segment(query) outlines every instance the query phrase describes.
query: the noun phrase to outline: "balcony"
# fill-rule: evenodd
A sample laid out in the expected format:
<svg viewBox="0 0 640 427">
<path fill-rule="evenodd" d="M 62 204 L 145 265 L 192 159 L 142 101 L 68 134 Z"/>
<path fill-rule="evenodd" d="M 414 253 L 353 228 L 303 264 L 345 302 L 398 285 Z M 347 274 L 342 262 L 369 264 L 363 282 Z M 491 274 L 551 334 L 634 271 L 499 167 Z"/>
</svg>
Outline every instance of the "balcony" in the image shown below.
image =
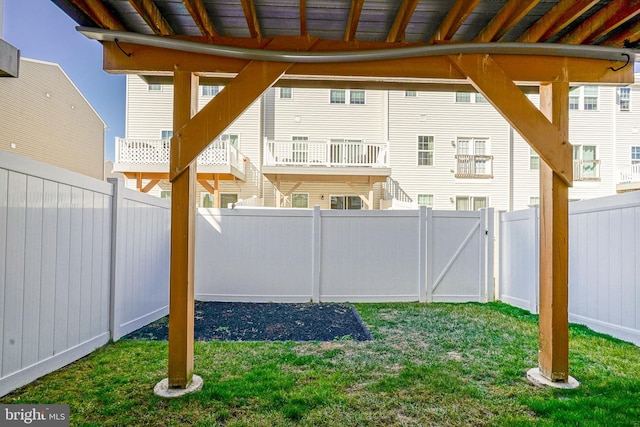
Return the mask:
<svg viewBox="0 0 640 427">
<path fill-rule="evenodd" d="M 628 166 L 619 168 L 618 173 L 617 192 L 624 192 L 629 191 L 640 190 L 640 163 Z"/>
<path fill-rule="evenodd" d="M 573 172 L 573 181 L 600 181 L 600 160 L 584 160 L 574 159 L 573 163 L 574 167 Z"/>
<path fill-rule="evenodd" d="M 338 180 L 354 181 L 353 177 L 367 177 L 377 182 L 383 182 L 391 173 L 388 156 L 388 143 L 369 143 L 357 141 L 351 141 L 339 142 L 326 140 L 316 141 L 292 141 L 264 140 L 264 173 L 269 179 L 284 175 L 289 177 L 296 176 L 296 180 L 312 180 L 313 176 L 334 177 Z M 354 179 L 359 182 L 367 179 Z"/>
<path fill-rule="evenodd" d="M 477 155 L 459 154 L 455 156 L 457 164 L 455 175 L 456 178 L 485 179 L 493 178 L 492 170 L 493 162 L 493 155 Z"/>
<path fill-rule="evenodd" d="M 114 172 L 120 172 L 125 174 L 144 173 L 168 173 L 170 154 L 170 140 L 130 139 L 116 138 L 116 160 L 114 164 Z M 230 175 L 234 178 L 245 180 L 245 158 L 238 149 L 226 141 L 215 140 L 197 157 L 197 172 L 205 174 L 215 174 Z"/>
</svg>

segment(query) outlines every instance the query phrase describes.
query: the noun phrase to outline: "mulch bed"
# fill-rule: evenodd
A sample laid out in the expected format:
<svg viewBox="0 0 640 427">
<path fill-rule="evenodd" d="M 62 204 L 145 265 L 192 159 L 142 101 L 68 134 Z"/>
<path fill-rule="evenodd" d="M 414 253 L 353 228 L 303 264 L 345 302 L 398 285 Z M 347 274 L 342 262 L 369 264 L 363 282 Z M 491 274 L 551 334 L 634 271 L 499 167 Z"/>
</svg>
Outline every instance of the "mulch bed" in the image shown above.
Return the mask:
<svg viewBox="0 0 640 427">
<path fill-rule="evenodd" d="M 203 302 L 195 301 L 195 315 L 194 338 L 198 341 L 328 341 L 343 339 L 349 339 L 361 341 L 373 339 L 353 305 L 333 303 L 305 303 L 301 304 L 279 303 Z M 147 340 L 168 340 L 168 316 L 126 335 L 124 339 Z"/>
</svg>

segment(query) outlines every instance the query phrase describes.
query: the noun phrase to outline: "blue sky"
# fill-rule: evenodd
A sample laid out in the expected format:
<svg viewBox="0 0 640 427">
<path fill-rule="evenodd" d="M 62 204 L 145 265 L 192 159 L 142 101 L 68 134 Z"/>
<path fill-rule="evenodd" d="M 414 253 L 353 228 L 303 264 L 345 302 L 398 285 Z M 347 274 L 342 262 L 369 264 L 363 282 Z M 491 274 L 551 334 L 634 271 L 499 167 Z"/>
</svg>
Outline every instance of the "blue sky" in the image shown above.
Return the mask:
<svg viewBox="0 0 640 427">
<path fill-rule="evenodd" d="M 114 138 L 118 136 L 125 137 L 125 75 L 111 75 L 102 70 L 102 46 L 96 41 L 90 40 L 75 31 L 77 24 L 49 0 L 4 0 L 4 34 L 3 39 L 20 50 L 23 57 L 58 63 L 96 110 L 108 126 L 105 136 L 105 157 L 114 160 Z"/>
</svg>

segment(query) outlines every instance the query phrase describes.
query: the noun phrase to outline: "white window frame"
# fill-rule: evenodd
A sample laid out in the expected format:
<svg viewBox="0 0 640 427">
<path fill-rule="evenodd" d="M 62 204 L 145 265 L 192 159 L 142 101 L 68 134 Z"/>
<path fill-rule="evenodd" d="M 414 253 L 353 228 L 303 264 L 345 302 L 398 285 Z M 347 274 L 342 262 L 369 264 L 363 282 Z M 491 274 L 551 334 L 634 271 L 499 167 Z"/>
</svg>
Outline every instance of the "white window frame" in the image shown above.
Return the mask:
<svg viewBox="0 0 640 427">
<path fill-rule="evenodd" d="M 334 208 L 331 208 L 333 198 L 344 198 L 344 206 L 346 206 L 341 209 L 344 210 L 362 210 L 364 207 L 364 203 L 360 197 L 361 196 L 350 194 L 352 195 L 330 195 L 329 199 L 330 201 L 330 208 L 332 209 Z M 351 209 L 347 206 L 349 206 L 348 200 L 352 199 L 351 198 L 360 200 L 359 201 L 360 207 L 357 209 Z"/>
<path fill-rule="evenodd" d="M 291 194 L 291 207 L 294 208 L 298 208 L 302 209 L 305 208 L 309 208 L 309 193 L 307 192 L 295 192 Z M 294 206 L 294 198 L 297 196 L 305 196 L 306 198 L 306 206 Z"/>
<path fill-rule="evenodd" d="M 293 99 L 293 89 L 290 87 L 280 87 L 279 90 L 279 98 L 282 99 Z"/>
<path fill-rule="evenodd" d="M 454 102 L 458 104 L 489 104 L 488 100 L 483 95 L 479 93 L 469 92 L 455 92 L 454 98 Z"/>
<path fill-rule="evenodd" d="M 205 97 L 213 97 L 217 95 L 220 91 L 220 87 L 216 85 L 203 85 L 201 86 L 202 90 L 202 96 Z M 208 92 L 211 91 L 214 93 L 205 93 Z"/>
<path fill-rule="evenodd" d="M 476 203 L 476 199 L 484 199 L 485 201 L 485 208 L 489 207 L 490 205 L 489 197 L 487 196 L 477 196 L 459 195 L 461 196 L 456 195 L 454 200 L 455 206 L 455 210 L 458 210 L 458 200 L 463 199 L 468 199 L 469 209 L 460 211 L 475 211 L 479 209 L 473 209 Z"/>
<path fill-rule="evenodd" d="M 148 92 L 162 92 L 163 90 L 163 85 L 161 84 L 148 84 L 147 87 Z"/>
<path fill-rule="evenodd" d="M 429 167 L 434 166 L 435 162 L 435 135 L 417 135 L 416 138 L 417 143 L 416 146 L 417 151 L 416 154 L 416 158 L 417 166 L 422 166 Z M 420 153 L 431 153 L 431 160 L 430 164 L 420 164 Z M 425 141 L 421 141 L 421 138 L 430 138 L 431 145 L 431 149 L 421 149 L 420 146 L 421 143 L 425 143 Z M 426 143 L 430 143 L 427 140 Z"/>
<path fill-rule="evenodd" d="M 435 199 L 434 194 L 426 193 L 419 193 L 421 194 L 417 194 L 417 196 L 416 200 L 418 205 L 420 206 L 424 206 L 432 208 L 434 207 L 434 201 Z M 429 201 L 431 202 L 421 203 L 421 198 L 423 197 L 431 200 Z"/>
<path fill-rule="evenodd" d="M 366 94 L 366 90 L 360 89 L 330 89 L 329 94 L 329 104 L 334 105 L 366 105 L 366 100 L 367 96 Z M 356 92 L 363 92 L 363 103 L 357 102 L 353 102 L 352 94 Z M 333 94 L 342 92 L 344 96 L 343 102 L 334 102 Z"/>
<path fill-rule="evenodd" d="M 536 151 L 529 147 L 529 170 L 540 170 L 540 164 L 541 160 L 539 155 L 538 155 Z"/>
<path fill-rule="evenodd" d="M 228 207 L 228 203 L 236 203 L 239 199 L 239 194 L 237 193 L 224 192 L 220 192 L 219 195 L 220 207 L 222 208 L 226 208 Z M 223 197 L 225 196 L 235 196 L 235 202 L 231 202 L 223 203 Z"/>
<path fill-rule="evenodd" d="M 620 87 L 618 90 L 618 99 L 619 111 L 631 111 L 631 87 Z"/>
<path fill-rule="evenodd" d="M 412 98 L 417 97 L 417 91 L 415 90 L 405 90 L 404 92 L 404 96 L 407 98 Z"/>
<path fill-rule="evenodd" d="M 220 134 L 216 141 L 226 142 L 233 146 L 237 149 L 239 150 L 240 148 L 240 135 L 239 133 L 235 133 L 229 132 L 230 133 L 226 133 Z M 232 135 L 236 137 L 237 145 L 232 144 L 231 142 L 232 138 L 231 139 Z"/>
<path fill-rule="evenodd" d="M 630 149 L 630 154 L 631 164 L 640 164 L 640 146 L 631 146 Z"/>
<path fill-rule="evenodd" d="M 538 196 L 530 196 L 529 199 L 529 206 L 535 206 L 540 204 L 540 197 Z"/>
<path fill-rule="evenodd" d="M 569 92 L 569 110 L 576 111 L 599 111 L 600 107 L 600 87 L 593 85 L 586 85 L 577 87 L 571 88 Z M 596 95 L 586 93 L 594 87 L 596 91 Z M 590 99 L 595 99 L 595 103 L 586 103 Z"/>
<path fill-rule="evenodd" d="M 170 190 L 161 190 L 160 193 L 160 198 L 169 200 L 171 199 L 172 191 Z"/>
<path fill-rule="evenodd" d="M 164 140 L 170 140 L 173 136 L 173 130 L 162 130 L 160 131 L 161 135 L 161 139 Z"/>
</svg>

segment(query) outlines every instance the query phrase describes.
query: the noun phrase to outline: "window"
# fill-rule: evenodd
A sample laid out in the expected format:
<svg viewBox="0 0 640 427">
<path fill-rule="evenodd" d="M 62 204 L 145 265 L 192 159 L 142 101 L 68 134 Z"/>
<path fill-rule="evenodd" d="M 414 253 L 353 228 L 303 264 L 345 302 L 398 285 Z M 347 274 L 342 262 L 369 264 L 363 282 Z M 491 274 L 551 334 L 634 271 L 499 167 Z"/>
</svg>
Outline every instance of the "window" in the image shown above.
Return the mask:
<svg viewBox="0 0 640 427">
<path fill-rule="evenodd" d="M 345 104 L 346 102 L 346 91 L 344 90 L 337 90 L 333 89 L 331 90 L 330 91 L 330 103 L 333 104 Z"/>
<path fill-rule="evenodd" d="M 417 198 L 417 202 L 419 206 L 433 207 L 434 198 L 434 194 L 418 194 Z"/>
<path fill-rule="evenodd" d="M 584 86 L 584 110 L 589 111 L 598 110 L 598 98 L 599 88 L 596 86 Z"/>
<path fill-rule="evenodd" d="M 530 160 L 529 164 L 530 170 L 539 170 L 540 168 L 540 158 L 538 154 L 531 148 L 530 149 Z"/>
<path fill-rule="evenodd" d="M 167 140 L 172 138 L 173 134 L 173 130 L 161 130 L 161 139 L 163 140 Z"/>
<path fill-rule="evenodd" d="M 493 157 L 489 154 L 489 140 L 480 138 L 458 138 L 456 145 L 456 157 L 457 163 L 456 178 L 492 178 L 492 161 Z"/>
<path fill-rule="evenodd" d="M 569 91 L 569 109 L 572 110 L 577 110 L 579 109 L 580 101 L 580 88 L 578 87 L 579 88 L 574 88 Z"/>
<path fill-rule="evenodd" d="M 467 211 L 476 210 L 487 207 L 487 197 L 469 196 L 456 196 L 456 210 L 463 211 Z"/>
<path fill-rule="evenodd" d="M 226 134 L 221 134 L 219 138 L 220 141 L 228 143 L 232 146 L 236 148 L 239 148 L 239 135 L 237 134 L 230 134 L 224 133 Z"/>
<path fill-rule="evenodd" d="M 482 94 L 478 93 L 460 92 L 456 92 L 455 103 L 488 103 L 488 101 Z"/>
<path fill-rule="evenodd" d="M 162 85 L 160 84 L 149 84 L 148 86 L 148 90 L 149 92 L 154 91 L 162 91 Z"/>
<path fill-rule="evenodd" d="M 292 208 L 308 208 L 309 194 L 307 193 L 293 193 L 291 197 L 291 204 Z"/>
<path fill-rule="evenodd" d="M 160 198 L 165 199 L 171 199 L 171 191 L 169 190 L 161 190 L 160 194 Z"/>
<path fill-rule="evenodd" d="M 623 87 L 619 88 L 619 107 L 620 111 L 630 111 L 630 98 L 631 88 L 627 87 Z"/>
<path fill-rule="evenodd" d="M 292 88 L 288 87 L 281 87 L 279 90 L 279 97 L 282 99 L 292 99 Z"/>
<path fill-rule="evenodd" d="M 362 209 L 362 199 L 358 196 L 331 196 L 331 209 L 343 209 L 358 210 Z"/>
<path fill-rule="evenodd" d="M 364 105 L 365 103 L 365 91 L 363 90 L 351 90 L 350 93 L 350 103 L 356 105 Z"/>
<path fill-rule="evenodd" d="M 529 205 L 532 206 L 539 205 L 539 196 L 531 196 L 529 199 Z"/>
<path fill-rule="evenodd" d="M 206 86 L 202 86 L 202 95 L 205 96 L 214 96 L 218 94 L 219 92 L 219 88 L 218 86 L 214 86 L 204 85 Z"/>
<path fill-rule="evenodd" d="M 599 174 L 599 165 L 600 161 L 596 157 L 597 149 L 595 145 L 573 145 L 574 173 L 574 180 L 596 180 L 600 179 Z"/>
<path fill-rule="evenodd" d="M 471 94 L 467 92 L 456 92 L 456 96 L 455 101 L 457 103 L 470 103 L 471 101 Z"/>
<path fill-rule="evenodd" d="M 632 146 L 631 149 L 631 164 L 640 164 L 640 146 Z"/>
<path fill-rule="evenodd" d="M 220 196 L 220 206 L 223 208 L 227 208 L 229 204 L 233 203 L 237 203 L 238 199 L 238 194 L 226 193 L 221 193 Z"/>
<path fill-rule="evenodd" d="M 405 97 L 416 97 L 417 95 L 417 91 L 413 90 L 408 90 L 406 91 L 405 92 Z"/>
<path fill-rule="evenodd" d="M 433 166 L 434 148 L 434 137 L 430 136 L 418 135 L 418 166 Z"/>
<path fill-rule="evenodd" d="M 199 205 L 203 208 L 213 208 L 214 206 L 214 198 L 213 194 L 207 192 L 203 192 L 202 194 L 201 192 L 201 205 Z"/>
</svg>

